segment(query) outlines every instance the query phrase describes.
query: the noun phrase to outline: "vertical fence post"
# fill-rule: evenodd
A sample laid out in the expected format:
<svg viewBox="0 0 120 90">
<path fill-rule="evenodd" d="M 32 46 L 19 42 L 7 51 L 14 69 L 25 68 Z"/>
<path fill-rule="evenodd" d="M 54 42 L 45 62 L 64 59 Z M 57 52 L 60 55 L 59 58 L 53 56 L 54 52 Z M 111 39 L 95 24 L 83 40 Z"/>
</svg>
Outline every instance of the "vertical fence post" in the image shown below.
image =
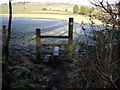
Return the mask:
<svg viewBox="0 0 120 90">
<path fill-rule="evenodd" d="M 40 29 L 36 29 L 36 56 L 37 60 L 41 60 L 40 50 L 41 42 L 40 36 L 41 32 L 41 30 Z"/>
<path fill-rule="evenodd" d="M 72 47 L 73 37 L 73 18 L 69 18 L 69 31 L 68 44 L 68 58 L 71 62 L 72 60 L 72 49 L 73 45 Z"/>
<path fill-rule="evenodd" d="M 6 42 L 6 25 L 3 25 L 2 34 L 2 59 L 4 59 L 6 54 L 5 55 L 6 50 L 5 52 Z"/>
<path fill-rule="evenodd" d="M 120 58 L 120 2 L 119 0 L 118 7 L 118 58 Z"/>
</svg>

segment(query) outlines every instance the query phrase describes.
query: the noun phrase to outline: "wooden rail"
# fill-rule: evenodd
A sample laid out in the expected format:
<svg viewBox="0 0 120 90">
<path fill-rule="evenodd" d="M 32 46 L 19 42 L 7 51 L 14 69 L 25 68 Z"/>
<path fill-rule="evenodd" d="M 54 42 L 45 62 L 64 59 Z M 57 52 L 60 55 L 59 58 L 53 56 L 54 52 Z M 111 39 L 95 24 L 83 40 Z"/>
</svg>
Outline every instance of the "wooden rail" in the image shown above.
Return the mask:
<svg viewBox="0 0 120 90">
<path fill-rule="evenodd" d="M 68 36 L 40 36 L 40 38 L 68 38 Z"/>
<path fill-rule="evenodd" d="M 6 55 L 6 45 L 7 37 L 6 32 L 7 34 L 6 25 L 3 25 L 2 34 L 2 60 L 4 60 Z"/>
<path fill-rule="evenodd" d="M 73 37 L 73 18 L 69 18 L 69 27 L 68 36 L 42 36 L 41 34 L 41 30 L 40 29 L 36 29 L 36 54 L 37 60 L 41 60 L 41 55 L 44 54 L 48 54 L 44 52 L 45 53 L 42 53 L 40 48 L 43 46 L 54 47 L 58 47 L 56 46 L 61 47 L 68 47 L 68 52 L 67 56 L 68 54 L 68 58 L 71 62 L 72 58 L 72 49 L 73 45 L 72 47 Z M 68 39 L 68 44 L 42 44 L 41 41 L 42 38 L 59 38 Z M 65 54 L 64 52 L 63 54 Z"/>
<path fill-rule="evenodd" d="M 41 55 L 49 54 L 53 54 L 53 52 L 41 52 Z M 64 52 L 60 53 L 62 52 L 58 53 L 61 55 L 66 55 L 66 53 L 62 53 Z"/>
<path fill-rule="evenodd" d="M 41 44 L 41 46 L 45 46 L 52 47 L 58 47 L 56 46 L 61 47 L 68 47 L 68 44 Z"/>
</svg>

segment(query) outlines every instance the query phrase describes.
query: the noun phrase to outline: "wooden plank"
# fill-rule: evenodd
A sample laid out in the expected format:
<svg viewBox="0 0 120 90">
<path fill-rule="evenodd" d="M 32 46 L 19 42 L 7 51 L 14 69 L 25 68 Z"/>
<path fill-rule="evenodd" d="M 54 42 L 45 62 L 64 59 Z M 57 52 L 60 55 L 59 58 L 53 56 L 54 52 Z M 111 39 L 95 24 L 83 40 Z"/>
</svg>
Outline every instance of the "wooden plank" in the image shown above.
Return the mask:
<svg viewBox="0 0 120 90">
<path fill-rule="evenodd" d="M 68 44 L 41 44 L 41 46 L 54 47 L 58 47 L 56 46 L 61 47 L 68 47 Z"/>
<path fill-rule="evenodd" d="M 71 62 L 72 58 L 72 49 L 73 45 L 72 47 L 73 37 L 73 18 L 69 18 L 69 31 L 68 36 L 69 34 L 68 43 L 68 53 L 69 51 L 68 56 L 68 58 Z"/>
<path fill-rule="evenodd" d="M 53 55 L 53 52 L 41 52 L 41 55 L 45 55 L 48 54 Z M 67 55 L 67 53 L 61 53 L 60 51 L 59 55 Z"/>
<path fill-rule="evenodd" d="M 42 38 L 68 38 L 68 36 L 39 36 Z"/>
<path fill-rule="evenodd" d="M 6 25 L 3 25 L 2 34 L 2 60 L 6 59 L 5 58 L 6 52 L 6 38 L 7 40 L 6 35 Z"/>
<path fill-rule="evenodd" d="M 3 25 L 2 33 L 2 37 L 3 45 L 4 47 L 6 44 L 6 27 L 7 26 Z"/>
<path fill-rule="evenodd" d="M 40 53 L 40 47 L 41 43 L 40 36 L 41 30 L 40 29 L 36 29 L 36 54 L 37 60 L 39 60 L 41 59 L 40 56 L 41 58 Z"/>
</svg>

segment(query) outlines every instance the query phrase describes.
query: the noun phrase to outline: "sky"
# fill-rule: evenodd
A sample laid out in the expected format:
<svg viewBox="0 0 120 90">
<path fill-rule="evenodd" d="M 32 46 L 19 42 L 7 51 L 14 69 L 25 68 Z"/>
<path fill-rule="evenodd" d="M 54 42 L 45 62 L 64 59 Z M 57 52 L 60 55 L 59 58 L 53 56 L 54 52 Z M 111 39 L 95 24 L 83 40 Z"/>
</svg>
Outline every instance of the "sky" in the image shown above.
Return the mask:
<svg viewBox="0 0 120 90">
<path fill-rule="evenodd" d="M 74 4 L 87 5 L 91 5 L 89 1 L 94 1 L 92 0 L 87 1 L 89 0 L 12 0 L 12 3 L 19 2 L 29 1 L 32 2 L 58 2 L 67 3 Z M 0 0 L 0 4 L 4 3 L 8 3 L 9 0 Z M 115 2 L 120 0 L 105 0 L 109 2 Z M 97 1 L 99 0 L 95 0 Z"/>
</svg>

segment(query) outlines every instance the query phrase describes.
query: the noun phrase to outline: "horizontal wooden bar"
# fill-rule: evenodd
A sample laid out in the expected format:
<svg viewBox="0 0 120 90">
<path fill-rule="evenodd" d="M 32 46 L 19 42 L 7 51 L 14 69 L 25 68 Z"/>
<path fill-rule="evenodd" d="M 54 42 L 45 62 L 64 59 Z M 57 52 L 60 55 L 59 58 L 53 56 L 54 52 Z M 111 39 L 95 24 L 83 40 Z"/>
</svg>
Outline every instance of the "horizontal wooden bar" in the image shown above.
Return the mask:
<svg viewBox="0 0 120 90">
<path fill-rule="evenodd" d="M 41 44 L 41 46 L 46 46 L 50 47 L 48 46 L 54 47 L 58 46 L 59 47 L 68 47 L 68 44 Z"/>
<path fill-rule="evenodd" d="M 40 54 L 42 55 L 49 54 L 54 54 L 51 52 L 41 52 Z M 59 55 L 67 55 L 67 53 L 59 53 Z"/>
<path fill-rule="evenodd" d="M 40 36 L 40 38 L 68 38 L 70 36 Z"/>
</svg>

